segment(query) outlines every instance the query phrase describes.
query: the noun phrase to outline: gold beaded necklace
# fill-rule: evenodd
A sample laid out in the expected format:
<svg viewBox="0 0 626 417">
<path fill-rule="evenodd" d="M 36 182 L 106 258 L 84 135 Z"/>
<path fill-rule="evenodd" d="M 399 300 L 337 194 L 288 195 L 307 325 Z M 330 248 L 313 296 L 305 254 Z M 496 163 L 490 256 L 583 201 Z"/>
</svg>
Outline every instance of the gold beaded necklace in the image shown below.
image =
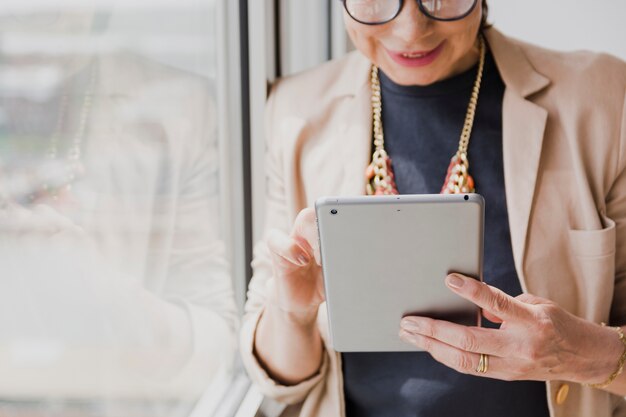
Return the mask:
<svg viewBox="0 0 626 417">
<path fill-rule="evenodd" d="M 374 150 L 371 163 L 367 166 L 366 175 L 367 183 L 366 190 L 368 195 L 392 195 L 399 194 L 395 181 L 391 160 L 384 147 L 384 138 L 381 114 L 382 110 L 382 101 L 381 90 L 377 67 L 373 64 L 371 70 L 372 109 Z M 472 130 L 482 78 L 485 58 L 485 43 L 483 38 L 479 35 L 479 49 L 480 57 L 478 70 L 466 114 L 464 126 L 462 130 L 457 152 L 451 159 L 443 186 L 440 193 L 445 194 L 474 193 L 475 189 L 474 180 L 469 173 L 468 146 Z"/>
</svg>

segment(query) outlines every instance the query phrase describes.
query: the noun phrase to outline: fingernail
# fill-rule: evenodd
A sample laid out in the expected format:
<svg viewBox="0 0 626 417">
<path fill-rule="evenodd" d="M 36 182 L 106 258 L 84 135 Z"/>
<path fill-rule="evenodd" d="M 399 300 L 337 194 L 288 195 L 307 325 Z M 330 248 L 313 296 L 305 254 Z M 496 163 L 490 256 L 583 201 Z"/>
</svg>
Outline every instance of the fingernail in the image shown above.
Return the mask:
<svg viewBox="0 0 626 417">
<path fill-rule="evenodd" d="M 298 255 L 298 262 L 303 266 L 307 265 L 309 262 L 309 258 L 303 254 L 299 254 L 301 255 Z"/>
<path fill-rule="evenodd" d="M 420 328 L 419 324 L 411 320 L 403 319 L 401 322 L 401 328 L 411 332 L 419 332 Z"/>
<path fill-rule="evenodd" d="M 448 286 L 456 289 L 460 289 L 464 284 L 465 281 L 460 277 L 458 275 L 452 274 L 453 275 L 448 275 L 446 279 L 446 282 Z"/>
</svg>

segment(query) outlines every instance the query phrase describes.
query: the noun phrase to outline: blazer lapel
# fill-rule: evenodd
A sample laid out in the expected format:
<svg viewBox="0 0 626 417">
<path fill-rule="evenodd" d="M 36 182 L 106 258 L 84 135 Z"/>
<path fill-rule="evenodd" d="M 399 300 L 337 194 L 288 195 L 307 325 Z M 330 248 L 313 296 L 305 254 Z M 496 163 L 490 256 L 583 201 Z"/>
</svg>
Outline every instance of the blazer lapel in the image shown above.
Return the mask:
<svg viewBox="0 0 626 417">
<path fill-rule="evenodd" d="M 518 45 L 511 41 L 494 29 L 489 29 L 487 33 L 487 39 L 502 78 L 506 86 L 503 104 L 503 155 L 506 197 L 512 244 L 516 268 L 524 291 L 528 291 L 523 267 L 527 240 L 529 222 L 532 208 L 545 128 L 547 120 L 547 111 L 526 98 L 538 92 L 550 84 L 550 80 L 536 71 Z"/>
<path fill-rule="evenodd" d="M 362 54 L 356 53 L 350 69 L 346 71 L 352 78 L 352 89 L 351 94 L 344 98 L 346 101 L 341 110 L 341 122 L 338 127 L 337 133 L 339 138 L 340 148 L 337 156 L 341 157 L 343 173 L 343 179 L 341 187 L 341 195 L 364 195 L 366 186 L 365 171 L 370 161 L 371 155 L 372 135 L 371 96 L 369 81 L 370 63 Z"/>
<path fill-rule="evenodd" d="M 523 288 L 527 293 L 526 280 L 523 268 L 531 209 L 533 203 L 534 193 L 547 115 L 546 110 L 516 95 L 505 93 L 503 108 L 503 155 L 506 197 L 513 251 L 516 267 Z"/>
</svg>

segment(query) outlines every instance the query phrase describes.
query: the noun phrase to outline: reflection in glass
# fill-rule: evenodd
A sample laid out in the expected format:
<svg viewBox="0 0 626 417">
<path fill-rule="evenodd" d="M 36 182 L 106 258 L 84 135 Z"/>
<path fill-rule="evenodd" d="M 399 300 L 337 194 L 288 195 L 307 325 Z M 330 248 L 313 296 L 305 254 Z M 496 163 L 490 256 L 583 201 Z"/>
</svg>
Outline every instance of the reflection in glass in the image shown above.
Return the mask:
<svg viewBox="0 0 626 417">
<path fill-rule="evenodd" d="M 220 215 L 220 167 L 215 95 L 214 1 L 127 1 L 114 4 L 92 0 L 48 2 L 5 0 L 0 4 L 0 289 L 0 416 L 185 416 L 219 379 L 226 380 L 231 374 L 237 318 Z"/>
</svg>

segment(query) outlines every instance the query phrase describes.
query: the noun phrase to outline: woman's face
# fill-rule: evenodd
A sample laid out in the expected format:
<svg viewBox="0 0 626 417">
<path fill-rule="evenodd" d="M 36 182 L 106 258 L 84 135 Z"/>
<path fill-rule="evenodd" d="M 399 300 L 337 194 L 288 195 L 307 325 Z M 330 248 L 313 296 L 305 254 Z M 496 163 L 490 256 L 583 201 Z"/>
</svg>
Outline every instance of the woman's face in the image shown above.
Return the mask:
<svg viewBox="0 0 626 417">
<path fill-rule="evenodd" d="M 478 58 L 477 34 L 481 24 L 482 7 L 480 0 L 470 14 L 461 20 L 448 22 L 437 21 L 429 18 L 421 12 L 415 0 L 406 0 L 400 13 L 393 21 L 380 25 L 365 25 L 353 20 L 344 10 L 344 21 L 349 35 L 357 49 L 367 57 L 395 82 L 402 85 L 427 85 L 465 71 L 475 64 Z"/>
</svg>

